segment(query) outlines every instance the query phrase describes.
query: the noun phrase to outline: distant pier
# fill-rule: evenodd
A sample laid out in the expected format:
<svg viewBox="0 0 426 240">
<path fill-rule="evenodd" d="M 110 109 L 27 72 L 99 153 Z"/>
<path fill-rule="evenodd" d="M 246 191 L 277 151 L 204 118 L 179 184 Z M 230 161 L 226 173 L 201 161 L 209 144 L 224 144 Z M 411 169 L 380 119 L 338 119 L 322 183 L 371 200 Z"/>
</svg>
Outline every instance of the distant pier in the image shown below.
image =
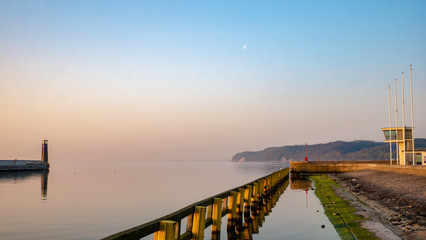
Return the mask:
<svg viewBox="0 0 426 240">
<path fill-rule="evenodd" d="M 41 160 L 16 160 L 18 159 L 12 160 L 0 160 L 0 172 L 9 171 L 28 171 L 41 170 L 45 170 L 49 169 L 48 154 L 48 140 L 43 140 L 42 143 L 42 151 Z"/>
<path fill-rule="evenodd" d="M 45 163 L 40 161 L 34 160 L 0 160 L 0 172 L 3 171 L 19 171 L 40 170 L 44 170 L 49 169 L 49 163 Z"/>
</svg>

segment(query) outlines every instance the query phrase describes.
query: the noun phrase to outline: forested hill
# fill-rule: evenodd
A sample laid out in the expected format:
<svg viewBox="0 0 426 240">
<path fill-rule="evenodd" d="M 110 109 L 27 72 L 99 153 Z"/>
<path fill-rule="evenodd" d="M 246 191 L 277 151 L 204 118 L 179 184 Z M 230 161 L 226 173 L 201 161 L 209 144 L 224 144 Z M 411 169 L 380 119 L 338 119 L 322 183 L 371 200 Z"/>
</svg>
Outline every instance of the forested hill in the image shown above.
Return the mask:
<svg viewBox="0 0 426 240">
<path fill-rule="evenodd" d="M 365 141 L 352 141 L 351 142 L 339 141 L 322 144 L 308 145 L 308 160 L 318 160 L 318 158 L 323 161 L 330 160 L 389 160 L 389 144 L 382 142 Z M 248 151 L 235 154 L 232 158 L 232 161 L 284 161 L 289 160 L 302 161 L 305 157 L 305 145 L 294 145 L 292 146 L 273 147 L 258 151 L 250 152 Z M 423 139 L 415 139 L 416 150 L 426 150 L 426 139 L 422 138 Z M 395 148 L 395 144 L 393 144 L 393 148 Z"/>
</svg>

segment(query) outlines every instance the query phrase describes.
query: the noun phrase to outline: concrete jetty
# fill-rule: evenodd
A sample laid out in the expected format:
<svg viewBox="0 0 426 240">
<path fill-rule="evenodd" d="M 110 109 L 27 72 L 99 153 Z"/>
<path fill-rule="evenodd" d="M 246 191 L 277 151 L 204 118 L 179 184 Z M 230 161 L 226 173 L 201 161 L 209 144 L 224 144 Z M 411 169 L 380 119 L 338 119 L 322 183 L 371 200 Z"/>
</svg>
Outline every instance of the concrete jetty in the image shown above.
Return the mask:
<svg viewBox="0 0 426 240">
<path fill-rule="evenodd" d="M 0 172 L 7 171 L 23 171 L 44 170 L 49 169 L 48 154 L 48 140 L 43 140 L 42 143 L 42 151 L 41 160 L 16 160 L 18 159 L 12 160 L 0 160 Z"/>
<path fill-rule="evenodd" d="M 290 172 L 294 174 L 317 173 L 334 173 L 355 171 L 364 170 L 376 170 L 381 171 L 402 173 L 415 175 L 422 176 L 426 176 L 426 166 L 422 165 L 413 166 L 403 165 L 389 165 L 389 161 L 290 161 Z"/>
<path fill-rule="evenodd" d="M 0 172 L 3 171 L 17 171 L 38 170 L 42 170 L 49 169 L 49 163 L 45 163 L 41 161 L 33 160 L 0 160 Z"/>
</svg>

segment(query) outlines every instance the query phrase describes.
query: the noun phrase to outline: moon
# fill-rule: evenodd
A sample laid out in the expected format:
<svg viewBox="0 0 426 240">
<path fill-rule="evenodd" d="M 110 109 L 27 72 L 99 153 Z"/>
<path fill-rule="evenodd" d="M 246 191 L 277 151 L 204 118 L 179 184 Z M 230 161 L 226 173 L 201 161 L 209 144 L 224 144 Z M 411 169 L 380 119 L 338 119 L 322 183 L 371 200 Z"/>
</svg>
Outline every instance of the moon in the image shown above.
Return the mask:
<svg viewBox="0 0 426 240">
<path fill-rule="evenodd" d="M 245 50 L 247 49 L 247 45 L 245 43 L 243 46 L 244 51 Z"/>
</svg>

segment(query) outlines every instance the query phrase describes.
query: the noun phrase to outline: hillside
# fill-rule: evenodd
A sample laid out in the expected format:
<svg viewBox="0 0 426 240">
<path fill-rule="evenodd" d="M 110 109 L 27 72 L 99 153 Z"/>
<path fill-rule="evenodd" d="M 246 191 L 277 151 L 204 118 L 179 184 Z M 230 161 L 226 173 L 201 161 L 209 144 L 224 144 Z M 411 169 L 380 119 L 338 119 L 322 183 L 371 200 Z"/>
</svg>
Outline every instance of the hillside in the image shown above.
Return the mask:
<svg viewBox="0 0 426 240">
<path fill-rule="evenodd" d="M 389 143 L 369 141 L 360 140 L 362 141 L 350 141 L 352 142 L 339 141 L 322 144 L 308 145 L 308 159 L 311 160 L 335 160 L 389 160 Z M 249 162 L 260 161 L 280 161 L 293 160 L 300 161 L 305 159 L 305 145 L 294 145 L 292 146 L 273 147 L 258 151 L 248 151 L 235 154 L 232 158 L 232 161 L 245 161 Z M 421 149 L 426 150 L 426 139 L 415 139 L 416 151 Z M 393 152 L 395 155 L 395 148 Z"/>
</svg>

